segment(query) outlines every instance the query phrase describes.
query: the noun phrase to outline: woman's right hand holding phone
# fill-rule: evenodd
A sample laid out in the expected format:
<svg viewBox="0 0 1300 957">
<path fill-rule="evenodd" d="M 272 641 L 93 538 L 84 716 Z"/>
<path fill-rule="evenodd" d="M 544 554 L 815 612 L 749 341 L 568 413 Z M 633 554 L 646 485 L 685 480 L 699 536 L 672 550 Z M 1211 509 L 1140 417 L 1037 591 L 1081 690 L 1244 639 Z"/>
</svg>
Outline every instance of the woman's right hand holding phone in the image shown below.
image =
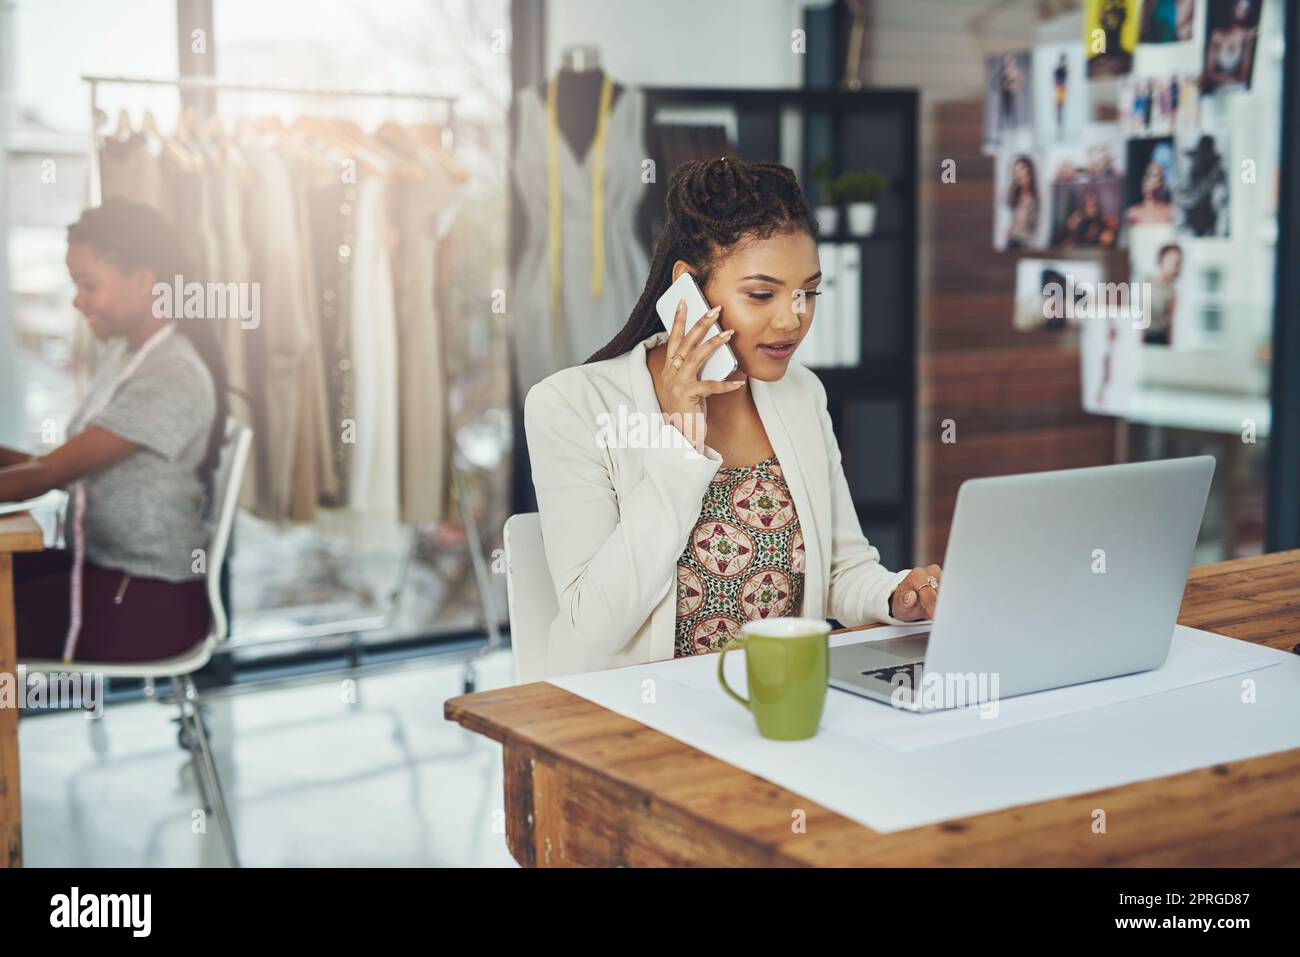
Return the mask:
<svg viewBox="0 0 1300 957">
<path fill-rule="evenodd" d="M 744 387 L 745 380 L 710 381 L 699 379 L 700 371 L 711 356 L 732 338 L 734 330 L 727 330 L 704 341 L 705 334 L 719 320 L 721 307 L 715 305 L 686 333 L 685 328 L 686 302 L 682 300 L 678 303 L 667 343 L 660 395 L 661 409 L 672 425 L 676 427 L 697 450 L 704 446 L 706 434 L 706 401 L 709 396 L 727 394 Z"/>
</svg>

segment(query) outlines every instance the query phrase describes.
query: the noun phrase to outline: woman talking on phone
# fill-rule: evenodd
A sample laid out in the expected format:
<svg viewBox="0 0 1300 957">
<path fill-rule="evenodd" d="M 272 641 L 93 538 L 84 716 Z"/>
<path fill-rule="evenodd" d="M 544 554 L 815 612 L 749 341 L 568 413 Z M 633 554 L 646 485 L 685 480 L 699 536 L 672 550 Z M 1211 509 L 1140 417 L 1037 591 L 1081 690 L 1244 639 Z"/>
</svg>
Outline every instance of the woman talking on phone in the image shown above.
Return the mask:
<svg viewBox="0 0 1300 957">
<path fill-rule="evenodd" d="M 781 616 L 832 617 L 850 626 L 873 621 L 900 624 L 932 616 L 941 574 L 939 565 L 890 572 L 860 530 L 819 379 L 791 359 L 813 321 L 821 277 L 814 224 L 794 174 L 785 166 L 729 158 L 684 163 L 668 184 L 666 218 L 643 293 L 622 332 L 583 365 L 558 372 L 531 389 L 525 402 L 525 423 L 547 559 L 560 610 L 548 633 L 548 673 L 555 676 L 715 651 L 739 633 L 743 621 Z M 658 298 L 688 271 L 712 309 L 687 331 L 681 307 L 669 332 L 655 311 Z M 725 381 L 700 379 L 704 363 L 725 344 L 738 366 Z M 611 439 L 607 424 L 621 422 L 651 423 L 649 430 L 628 429 Z M 725 331 L 705 339 L 713 324 Z"/>
</svg>

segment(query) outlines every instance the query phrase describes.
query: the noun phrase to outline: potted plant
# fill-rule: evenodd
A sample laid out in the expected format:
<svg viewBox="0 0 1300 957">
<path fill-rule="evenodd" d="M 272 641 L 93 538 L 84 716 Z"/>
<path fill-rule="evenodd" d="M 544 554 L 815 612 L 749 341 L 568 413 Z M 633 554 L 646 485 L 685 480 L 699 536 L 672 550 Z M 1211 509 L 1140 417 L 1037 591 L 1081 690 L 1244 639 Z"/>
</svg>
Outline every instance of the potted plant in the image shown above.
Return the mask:
<svg viewBox="0 0 1300 957">
<path fill-rule="evenodd" d="M 837 233 L 839 214 L 831 172 L 831 164 L 829 159 L 823 159 L 811 169 L 811 178 L 818 187 L 818 196 L 819 202 L 814 211 L 820 233 L 825 236 Z"/>
<path fill-rule="evenodd" d="M 849 232 L 856 236 L 870 236 L 874 230 L 876 218 L 876 202 L 881 193 L 890 186 L 889 178 L 875 171 L 850 171 L 842 174 L 831 183 L 831 192 L 846 204 Z"/>
</svg>

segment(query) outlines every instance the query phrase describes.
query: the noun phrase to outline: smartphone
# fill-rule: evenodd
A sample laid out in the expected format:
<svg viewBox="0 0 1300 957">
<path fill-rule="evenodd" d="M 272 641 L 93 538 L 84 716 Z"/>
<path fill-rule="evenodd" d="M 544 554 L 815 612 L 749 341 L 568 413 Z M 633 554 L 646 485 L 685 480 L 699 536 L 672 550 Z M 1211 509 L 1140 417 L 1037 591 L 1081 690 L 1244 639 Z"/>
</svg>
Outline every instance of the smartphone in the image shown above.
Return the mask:
<svg viewBox="0 0 1300 957">
<path fill-rule="evenodd" d="M 681 300 L 686 300 L 685 331 L 689 332 L 696 322 L 708 311 L 709 307 L 690 272 L 684 272 L 657 301 L 656 309 L 665 329 L 671 331 L 674 322 L 676 307 Z M 700 380 L 722 381 L 731 375 L 737 368 L 735 357 L 729 346 L 724 344 L 716 350 L 706 362 L 700 372 Z M 715 322 L 709 329 L 705 337 L 706 342 L 721 332 L 719 324 Z"/>
</svg>

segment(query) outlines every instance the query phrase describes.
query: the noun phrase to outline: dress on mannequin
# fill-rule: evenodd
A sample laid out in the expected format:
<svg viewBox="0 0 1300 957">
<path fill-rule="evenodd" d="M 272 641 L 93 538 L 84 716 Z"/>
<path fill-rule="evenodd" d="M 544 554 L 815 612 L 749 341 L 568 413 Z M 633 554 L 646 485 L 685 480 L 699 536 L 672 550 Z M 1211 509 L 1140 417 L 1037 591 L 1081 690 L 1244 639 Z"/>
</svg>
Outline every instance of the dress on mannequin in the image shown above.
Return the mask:
<svg viewBox="0 0 1300 957">
<path fill-rule="evenodd" d="M 616 88 L 602 72 L 564 70 L 542 92 L 529 88 L 519 94 L 513 173 L 522 205 L 520 216 L 524 241 L 510 302 L 520 393 L 556 370 L 581 363 L 610 340 L 622 328 L 640 296 L 648 270 L 648 259 L 635 233 L 635 215 L 643 194 L 642 163 L 647 155 L 643 133 L 645 101 L 641 90 Z M 597 247 L 592 240 L 603 233 L 603 241 Z M 602 100 L 609 102 L 602 122 Z"/>
</svg>

